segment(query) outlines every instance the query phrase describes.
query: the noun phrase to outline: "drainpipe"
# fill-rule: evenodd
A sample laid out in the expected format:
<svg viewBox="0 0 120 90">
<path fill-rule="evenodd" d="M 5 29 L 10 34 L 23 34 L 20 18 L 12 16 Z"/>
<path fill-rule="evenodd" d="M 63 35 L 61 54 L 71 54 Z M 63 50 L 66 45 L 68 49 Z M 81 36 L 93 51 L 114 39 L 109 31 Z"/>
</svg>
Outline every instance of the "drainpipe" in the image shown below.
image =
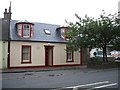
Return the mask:
<svg viewBox="0 0 120 90">
<path fill-rule="evenodd" d="M 8 24 L 9 25 L 8 28 L 9 32 L 8 30 L 8 60 L 7 67 L 10 68 L 10 18 Z"/>
<path fill-rule="evenodd" d="M 10 34 L 10 28 L 11 16 L 12 12 L 11 14 L 11 1 L 10 3 L 8 15 L 8 26 L 9 24 L 8 28 L 9 32 L 8 30 L 8 68 L 10 68 L 10 39 L 11 41 Z"/>
</svg>

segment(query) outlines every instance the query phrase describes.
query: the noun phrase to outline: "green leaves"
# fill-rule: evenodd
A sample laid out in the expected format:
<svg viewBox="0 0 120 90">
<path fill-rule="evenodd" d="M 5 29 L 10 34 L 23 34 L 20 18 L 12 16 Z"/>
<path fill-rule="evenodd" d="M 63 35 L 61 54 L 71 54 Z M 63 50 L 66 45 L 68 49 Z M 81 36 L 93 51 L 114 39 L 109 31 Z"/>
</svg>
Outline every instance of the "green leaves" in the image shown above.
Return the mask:
<svg viewBox="0 0 120 90">
<path fill-rule="evenodd" d="M 112 15 L 110 14 L 106 15 L 105 11 L 103 9 L 102 13 L 99 18 L 95 19 L 90 17 L 89 18 L 86 14 L 84 18 L 82 18 L 76 14 L 75 15 L 78 20 L 74 23 L 70 22 L 66 22 L 68 23 L 68 29 L 69 31 L 67 33 L 67 37 L 69 37 L 69 46 L 75 47 L 75 50 L 79 49 L 80 45 L 82 47 L 106 47 L 106 45 L 108 45 L 113 44 L 113 40 L 114 42 L 114 46 L 117 41 L 118 44 L 119 40 L 118 42 L 117 38 L 120 37 L 120 28 L 118 28 L 118 18 L 116 14 Z"/>
</svg>

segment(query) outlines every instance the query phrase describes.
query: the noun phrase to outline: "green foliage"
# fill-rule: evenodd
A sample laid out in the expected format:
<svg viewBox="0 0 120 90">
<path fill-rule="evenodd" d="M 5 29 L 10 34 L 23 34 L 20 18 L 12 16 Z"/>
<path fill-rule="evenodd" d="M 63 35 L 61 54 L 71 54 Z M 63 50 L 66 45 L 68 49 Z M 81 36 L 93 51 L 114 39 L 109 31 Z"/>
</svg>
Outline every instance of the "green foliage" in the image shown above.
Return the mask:
<svg viewBox="0 0 120 90">
<path fill-rule="evenodd" d="M 106 49 L 107 45 L 112 45 L 116 46 L 116 44 L 118 48 L 120 48 L 120 30 L 119 26 L 118 22 L 119 24 L 119 18 L 118 20 L 117 14 L 111 15 L 112 14 L 106 15 L 106 14 L 104 10 L 103 9 L 102 13 L 99 18 L 95 19 L 95 18 L 88 17 L 86 14 L 84 18 L 79 17 L 76 13 L 75 15 L 78 20 L 74 23 L 70 22 L 66 22 L 68 23 L 68 29 L 69 31 L 67 32 L 67 36 L 69 39 L 69 45 L 72 49 L 73 50 L 77 51 L 81 45 L 82 48 L 83 47 L 91 48 L 94 47 L 103 48 L 103 56 L 107 55 L 106 54 Z M 118 46 L 117 44 L 118 42 L 119 44 Z"/>
<path fill-rule="evenodd" d="M 115 40 L 117 41 L 113 43 L 113 49 L 116 50 L 120 51 L 120 38 L 117 39 L 119 40 Z"/>
</svg>

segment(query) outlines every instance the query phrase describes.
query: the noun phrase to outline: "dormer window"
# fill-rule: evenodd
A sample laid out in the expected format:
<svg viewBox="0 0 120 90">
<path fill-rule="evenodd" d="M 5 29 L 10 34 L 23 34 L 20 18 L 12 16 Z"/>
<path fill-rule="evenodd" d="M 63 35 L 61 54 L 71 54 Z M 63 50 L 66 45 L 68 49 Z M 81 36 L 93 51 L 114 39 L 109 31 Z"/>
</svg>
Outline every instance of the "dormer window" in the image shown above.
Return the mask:
<svg viewBox="0 0 120 90">
<path fill-rule="evenodd" d="M 60 27 L 56 29 L 59 30 L 60 36 L 62 39 L 67 40 L 66 36 L 67 28 L 68 27 Z"/>
<path fill-rule="evenodd" d="M 33 28 L 34 24 L 33 23 L 25 22 L 20 22 L 16 24 L 18 33 L 19 36 L 25 38 L 29 38 L 33 36 Z"/>
</svg>

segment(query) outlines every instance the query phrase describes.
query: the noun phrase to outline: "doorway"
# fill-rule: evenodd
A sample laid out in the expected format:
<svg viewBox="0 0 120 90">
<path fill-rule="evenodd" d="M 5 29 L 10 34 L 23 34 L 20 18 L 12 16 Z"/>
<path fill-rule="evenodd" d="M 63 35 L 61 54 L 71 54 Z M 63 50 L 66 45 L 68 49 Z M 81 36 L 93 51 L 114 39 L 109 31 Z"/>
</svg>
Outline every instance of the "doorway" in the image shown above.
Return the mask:
<svg viewBox="0 0 120 90">
<path fill-rule="evenodd" d="M 45 66 L 53 66 L 53 46 L 45 46 Z"/>
</svg>

